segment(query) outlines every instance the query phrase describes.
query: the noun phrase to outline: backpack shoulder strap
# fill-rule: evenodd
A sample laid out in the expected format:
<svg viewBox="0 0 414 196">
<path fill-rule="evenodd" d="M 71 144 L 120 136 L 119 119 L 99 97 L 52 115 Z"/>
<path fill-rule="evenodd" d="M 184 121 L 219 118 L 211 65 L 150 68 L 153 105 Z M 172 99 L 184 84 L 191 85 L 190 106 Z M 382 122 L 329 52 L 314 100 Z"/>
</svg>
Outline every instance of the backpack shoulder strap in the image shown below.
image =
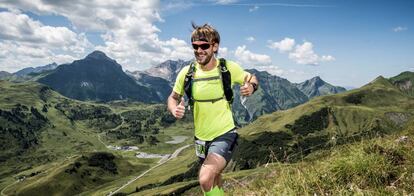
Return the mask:
<svg viewBox="0 0 414 196">
<path fill-rule="evenodd" d="M 226 65 L 226 60 L 223 58 L 221 58 L 219 59 L 220 63 L 219 63 L 222 80 L 223 88 L 226 99 L 230 104 L 230 106 L 233 102 L 234 96 L 233 98 L 233 93 L 231 85 L 231 74 Z"/>
<path fill-rule="evenodd" d="M 187 105 L 192 106 L 194 102 L 192 95 L 192 87 L 195 71 L 195 63 L 193 62 L 191 62 L 189 69 L 186 75 L 185 74 L 184 86 L 184 90 L 187 97 L 189 101 L 189 104 Z"/>
</svg>

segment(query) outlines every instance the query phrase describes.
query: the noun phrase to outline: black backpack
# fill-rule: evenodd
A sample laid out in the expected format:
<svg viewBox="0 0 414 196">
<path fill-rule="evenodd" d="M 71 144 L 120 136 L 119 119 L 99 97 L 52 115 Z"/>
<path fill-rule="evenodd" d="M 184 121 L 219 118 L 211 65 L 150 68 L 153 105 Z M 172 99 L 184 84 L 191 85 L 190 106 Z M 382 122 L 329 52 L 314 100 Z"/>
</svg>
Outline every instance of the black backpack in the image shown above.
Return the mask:
<svg viewBox="0 0 414 196">
<path fill-rule="evenodd" d="M 227 68 L 226 64 L 226 60 L 224 58 L 220 58 L 219 61 L 219 68 L 221 75 L 222 76 L 218 76 L 222 81 L 223 90 L 225 95 L 226 100 L 229 102 L 230 106 L 232 105 L 234 97 L 233 96 L 233 92 L 231 86 L 231 76 L 230 72 Z M 192 87 L 194 80 L 198 79 L 194 79 L 195 71 L 195 64 L 196 63 L 192 62 L 188 71 L 185 77 L 184 86 L 184 90 L 188 98 L 188 104 L 191 108 L 193 106 L 195 101 L 202 102 L 214 102 L 222 99 L 225 97 L 215 98 L 217 99 L 201 100 L 195 100 L 192 95 Z M 216 77 L 212 77 L 214 78 L 200 79 L 197 80 L 202 80 L 219 79 Z"/>
</svg>

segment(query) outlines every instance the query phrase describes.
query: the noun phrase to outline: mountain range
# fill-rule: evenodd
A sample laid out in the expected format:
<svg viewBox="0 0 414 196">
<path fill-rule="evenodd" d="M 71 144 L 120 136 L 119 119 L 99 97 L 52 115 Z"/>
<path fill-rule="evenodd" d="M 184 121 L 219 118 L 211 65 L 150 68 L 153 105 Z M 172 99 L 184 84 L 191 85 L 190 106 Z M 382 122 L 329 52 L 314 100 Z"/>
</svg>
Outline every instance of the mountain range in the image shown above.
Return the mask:
<svg viewBox="0 0 414 196">
<path fill-rule="evenodd" d="M 131 78 L 124 73 L 120 65 L 115 60 L 108 58 L 103 52 L 95 51 L 83 59 L 77 60 L 70 64 L 65 64 L 58 67 L 52 72 L 38 80 L 40 82 L 49 86 L 63 95 L 70 98 L 81 100 L 103 101 L 104 102 L 115 100 L 120 100 L 129 99 L 148 103 L 161 101 L 155 92 L 149 88 L 138 84 Z"/>
<path fill-rule="evenodd" d="M 22 77 L 27 75 L 31 73 L 38 73 L 46 71 L 55 69 L 58 65 L 54 62 L 52 63 L 47 65 L 36 67 L 35 68 L 31 67 L 25 68 L 14 73 L 13 73 L 14 75 Z"/>
<path fill-rule="evenodd" d="M 0 79 L 1 79 L 11 76 L 12 74 L 8 72 L 4 71 L 0 71 Z"/>
<path fill-rule="evenodd" d="M 36 81 L 45 84 L 65 96 L 75 99 L 105 102 L 109 101 L 126 99 L 150 103 L 164 103 L 169 95 L 178 73 L 183 67 L 191 63 L 191 61 L 178 60 L 178 61 L 169 60 L 143 71 L 123 72 L 121 66 L 114 60 L 110 58 L 100 51 L 94 51 L 83 59 L 77 60 L 71 63 L 58 66 L 54 63 L 44 66 L 33 68 L 25 68 L 11 75 L 4 72 L 2 79 L 8 79 L 11 81 Z M 236 121 L 240 125 L 247 124 L 261 115 L 273 112 L 279 110 L 284 110 L 306 102 L 312 97 L 333 94 L 345 91 L 343 87 L 337 87 L 323 81 L 320 77 L 316 77 L 298 84 L 292 83 L 285 79 L 277 76 L 272 75 L 265 71 L 260 71 L 253 69 L 249 69 L 248 71 L 258 76 L 260 84 L 259 90 L 252 96 L 246 99 L 243 106 L 240 100 L 239 87 L 234 87 L 235 95 L 235 100 L 232 106 Z"/>
<path fill-rule="evenodd" d="M 316 96 L 321 96 L 325 95 L 341 93 L 346 91 L 346 89 L 342 87 L 336 86 L 334 86 L 324 81 L 318 76 L 314 77 L 301 83 L 295 84 L 293 84 L 309 98 L 312 98 Z"/>
</svg>

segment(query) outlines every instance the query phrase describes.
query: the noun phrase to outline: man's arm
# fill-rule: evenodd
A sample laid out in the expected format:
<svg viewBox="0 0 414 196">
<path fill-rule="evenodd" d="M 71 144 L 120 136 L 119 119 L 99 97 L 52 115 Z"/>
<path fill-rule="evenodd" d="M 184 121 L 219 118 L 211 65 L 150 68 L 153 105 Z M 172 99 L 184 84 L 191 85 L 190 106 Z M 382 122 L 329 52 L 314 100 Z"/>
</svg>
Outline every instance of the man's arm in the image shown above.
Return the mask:
<svg viewBox="0 0 414 196">
<path fill-rule="evenodd" d="M 244 85 L 240 87 L 240 92 L 242 96 L 248 96 L 252 95 L 255 91 L 254 86 L 256 86 L 256 91 L 259 85 L 258 80 L 256 76 L 252 74 L 248 74 L 244 79 Z"/>
<path fill-rule="evenodd" d="M 179 119 L 183 118 L 183 117 L 185 113 L 184 98 L 179 94 L 173 91 L 172 91 L 167 101 L 168 109 L 175 118 Z"/>
</svg>

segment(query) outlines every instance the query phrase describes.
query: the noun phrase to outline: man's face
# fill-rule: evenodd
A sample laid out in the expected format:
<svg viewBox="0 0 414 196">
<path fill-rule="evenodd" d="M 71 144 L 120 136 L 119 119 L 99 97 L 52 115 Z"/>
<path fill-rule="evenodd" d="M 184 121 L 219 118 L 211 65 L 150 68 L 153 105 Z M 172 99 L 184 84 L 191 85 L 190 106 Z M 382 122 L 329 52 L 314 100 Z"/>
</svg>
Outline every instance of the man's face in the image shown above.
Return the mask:
<svg viewBox="0 0 414 196">
<path fill-rule="evenodd" d="M 195 57 L 197 61 L 200 65 L 207 65 L 211 60 L 213 56 L 215 51 L 217 51 L 218 44 L 216 43 L 213 44 L 209 42 L 203 41 L 193 41 L 192 44 L 194 51 Z"/>
</svg>

